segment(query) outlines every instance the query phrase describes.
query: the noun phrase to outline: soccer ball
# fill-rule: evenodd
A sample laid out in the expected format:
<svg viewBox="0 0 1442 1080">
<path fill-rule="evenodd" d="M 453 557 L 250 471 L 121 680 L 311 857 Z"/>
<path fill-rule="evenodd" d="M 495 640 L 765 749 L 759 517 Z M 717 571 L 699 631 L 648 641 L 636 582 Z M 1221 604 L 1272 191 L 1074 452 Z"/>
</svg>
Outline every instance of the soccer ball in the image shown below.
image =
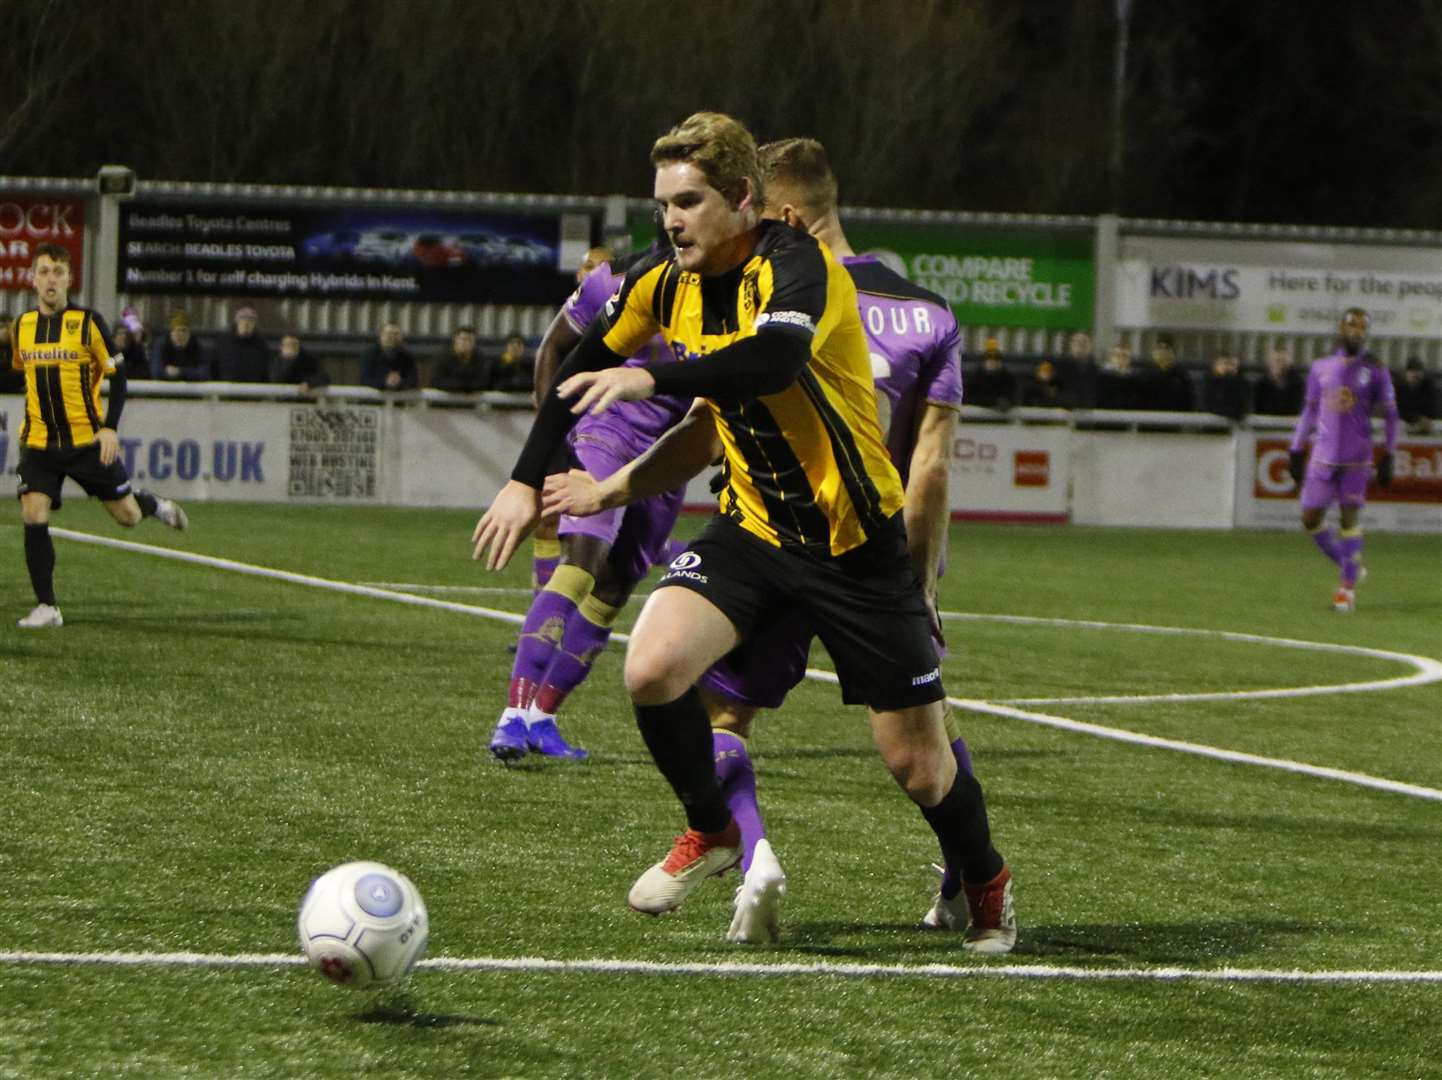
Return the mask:
<svg viewBox="0 0 1442 1080">
<path fill-rule="evenodd" d="M 314 880 L 301 903 L 297 924 L 300 945 L 312 967 L 337 984 L 357 989 L 387 985 L 404 977 L 423 954 L 428 940 L 429 923 L 426 906 L 414 884 L 402 874 L 378 862 L 358 861 L 337 866 Z"/>
</svg>

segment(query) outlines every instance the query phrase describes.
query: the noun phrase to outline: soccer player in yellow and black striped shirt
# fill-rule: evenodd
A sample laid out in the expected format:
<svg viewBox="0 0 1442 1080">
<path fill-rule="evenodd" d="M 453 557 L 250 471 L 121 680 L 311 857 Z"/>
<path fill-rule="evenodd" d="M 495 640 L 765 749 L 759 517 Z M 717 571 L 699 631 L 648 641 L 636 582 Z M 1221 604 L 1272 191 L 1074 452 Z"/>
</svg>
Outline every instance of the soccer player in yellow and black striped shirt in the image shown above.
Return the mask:
<svg viewBox="0 0 1442 1080">
<path fill-rule="evenodd" d="M 921 582 L 910 559 L 901 514 L 903 491 L 881 436 L 867 345 L 850 276 L 814 238 L 779 221 L 760 220 L 764 198 L 754 140 L 741 124 L 720 114 L 700 112 L 657 141 L 652 151 L 656 200 L 674 249 L 633 265 L 622 287 L 570 356 L 540 412 L 510 480 L 476 527 L 476 557 L 502 566 L 538 517 L 539 491 L 573 415 L 666 392 L 704 398 L 725 456 L 726 483 L 717 517 L 663 576 L 638 620 L 627 655 L 624 674 L 644 740 L 685 808 L 689 827 L 666 858 L 639 877 L 628 898 L 632 907 L 655 915 L 678 907 L 696 884 L 738 862 L 741 839 L 717 784 L 706 714 L 694 684 L 710 665 L 785 611 L 806 610 L 835 664 L 845 701 L 866 703 L 882 758 L 934 830 L 949 862 L 984 882 L 1001 860 L 992 846 L 980 787 L 957 769 L 943 730 L 941 678 Z M 619 367 L 641 341 L 659 331 L 678 363 Z"/>
<path fill-rule="evenodd" d="M 19 485 L 26 562 L 38 605 L 17 624 L 23 628 L 49 628 L 63 625 L 53 586 L 55 551 L 49 532 L 50 512 L 60 507 L 63 482 L 68 476 L 90 495 L 100 498 L 115 521 L 130 527 L 149 515 L 178 530 L 186 526 L 185 514 L 173 501 L 133 488 L 119 456 L 118 422 L 125 403 L 126 378 L 106 325 L 98 312 L 69 304 L 71 270 L 69 253 L 63 246 L 46 243 L 39 245 L 32 269 L 38 305 L 17 318 L 12 329 L 12 366 L 25 377 L 26 413 L 20 436 Z M 106 411 L 102 419 L 100 385 L 107 376 L 111 383 Z"/>
</svg>

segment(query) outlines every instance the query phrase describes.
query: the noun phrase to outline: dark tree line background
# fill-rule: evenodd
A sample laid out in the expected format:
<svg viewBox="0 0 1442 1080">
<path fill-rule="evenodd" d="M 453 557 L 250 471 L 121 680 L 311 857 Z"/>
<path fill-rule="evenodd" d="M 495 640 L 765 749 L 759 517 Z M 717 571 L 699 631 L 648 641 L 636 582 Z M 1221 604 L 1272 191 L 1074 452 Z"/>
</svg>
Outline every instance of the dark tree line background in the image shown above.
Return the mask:
<svg viewBox="0 0 1442 1080">
<path fill-rule="evenodd" d="M 1092 214 L 1113 207 L 1108 176 L 1117 0 L 359 0 L 0 0 L 0 174 L 85 176 L 104 163 L 130 164 L 142 178 L 573 193 L 649 194 L 647 151 L 656 135 L 696 108 L 716 108 L 743 118 L 762 140 L 798 134 L 819 136 L 831 149 L 848 205 Z M 1371 5 L 1331 0 L 1132 0 L 1119 209 L 1129 216 L 1442 228 L 1442 0 L 1393 0 Z"/>
</svg>

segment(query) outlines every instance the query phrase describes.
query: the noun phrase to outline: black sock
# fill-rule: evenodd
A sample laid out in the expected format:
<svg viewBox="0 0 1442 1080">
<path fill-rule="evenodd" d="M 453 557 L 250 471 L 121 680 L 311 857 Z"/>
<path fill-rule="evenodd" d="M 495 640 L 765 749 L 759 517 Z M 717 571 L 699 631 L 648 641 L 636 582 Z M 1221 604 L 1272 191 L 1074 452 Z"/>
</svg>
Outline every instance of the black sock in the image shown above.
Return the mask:
<svg viewBox="0 0 1442 1080">
<path fill-rule="evenodd" d="M 991 881 L 1000 871 L 1005 862 L 991 843 L 989 825 L 982 789 L 974 777 L 958 770 L 955 782 L 942 801 L 932 808 L 922 807 L 921 813 L 936 834 L 947 866 L 960 868 L 963 882 L 976 886 Z"/>
<path fill-rule="evenodd" d="M 53 574 L 55 562 L 55 551 L 48 524 L 24 524 L 24 543 L 26 562 L 35 595 L 39 604 L 56 605 L 53 583 Z"/>
<path fill-rule="evenodd" d="M 668 781 L 685 809 L 689 827 L 704 832 L 722 831 L 732 819 L 715 773 L 711 732 L 705 708 L 695 687 L 667 705 L 634 705 L 638 727 L 657 767 Z"/>
<path fill-rule="evenodd" d="M 155 516 L 158 505 L 157 496 L 143 489 L 135 489 L 133 493 L 140 508 L 143 518 Z"/>
</svg>

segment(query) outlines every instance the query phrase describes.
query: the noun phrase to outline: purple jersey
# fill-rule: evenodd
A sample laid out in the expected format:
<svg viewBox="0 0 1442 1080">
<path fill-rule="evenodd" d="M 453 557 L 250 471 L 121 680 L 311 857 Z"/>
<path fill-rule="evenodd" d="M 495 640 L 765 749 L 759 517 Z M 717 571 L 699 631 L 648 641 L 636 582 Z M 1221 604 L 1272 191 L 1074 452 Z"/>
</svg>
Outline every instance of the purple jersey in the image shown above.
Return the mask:
<svg viewBox="0 0 1442 1080">
<path fill-rule="evenodd" d="M 1389 453 L 1396 448 L 1398 413 L 1390 371 L 1368 352 L 1353 358 L 1340 349 L 1313 362 L 1307 379 L 1305 405 L 1296 425 L 1291 443 L 1292 451 L 1302 451 L 1315 429 L 1310 460 L 1316 464 L 1334 466 L 1370 466 L 1372 462 L 1372 415 L 1380 407 L 1384 415 L 1386 447 Z"/>
<path fill-rule="evenodd" d="M 615 403 L 600 415 L 585 414 L 575 425 L 571 438 L 587 435 L 623 442 L 638 456 L 683 417 L 690 407 L 693 399 L 664 395 L 657 395 L 645 400 Z M 590 272 L 563 306 L 562 315 L 573 330 L 581 334 L 611 296 L 618 291 L 624 278 L 625 266 L 614 271 L 610 263 L 602 263 Z M 625 361 L 624 366 L 640 367 L 655 362 L 676 362 L 661 336 L 657 334 L 636 355 Z"/>
<path fill-rule="evenodd" d="M 938 296 L 909 282 L 872 256 L 853 256 L 842 259 L 856 286 L 861 317 L 867 333 L 874 379 L 891 459 L 906 483 L 917 425 L 924 405 L 931 403 L 959 410 L 962 403 L 959 327 L 949 306 Z"/>
</svg>

